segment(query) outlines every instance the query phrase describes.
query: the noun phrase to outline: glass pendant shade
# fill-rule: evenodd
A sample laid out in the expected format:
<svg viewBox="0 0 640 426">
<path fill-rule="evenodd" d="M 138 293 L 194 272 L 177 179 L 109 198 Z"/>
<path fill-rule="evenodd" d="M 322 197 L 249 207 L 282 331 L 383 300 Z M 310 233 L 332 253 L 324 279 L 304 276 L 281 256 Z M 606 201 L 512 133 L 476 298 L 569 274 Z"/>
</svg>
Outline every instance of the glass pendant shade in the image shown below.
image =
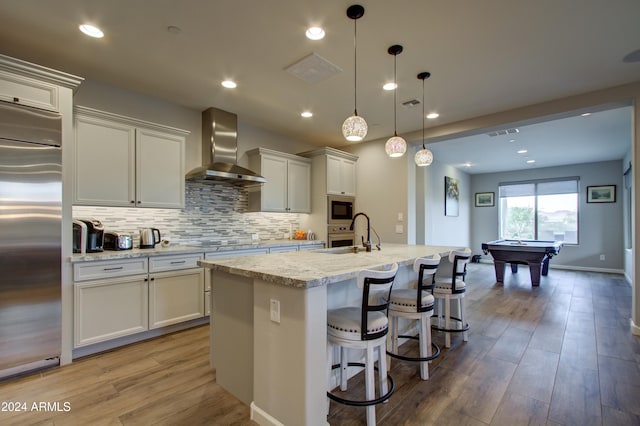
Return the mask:
<svg viewBox="0 0 640 426">
<path fill-rule="evenodd" d="M 363 140 L 367 133 L 368 127 L 365 119 L 355 114 L 345 120 L 342 126 L 342 131 L 343 135 L 348 141 L 357 142 Z"/>
<path fill-rule="evenodd" d="M 388 156 L 393 157 L 399 157 L 403 155 L 406 151 L 407 147 L 406 141 L 401 137 L 395 135 L 386 142 L 385 146 L 385 150 Z"/>
<path fill-rule="evenodd" d="M 417 166 L 421 167 L 428 166 L 432 163 L 433 159 L 433 155 L 431 151 L 425 148 L 424 148 L 416 152 L 414 159 Z"/>
</svg>

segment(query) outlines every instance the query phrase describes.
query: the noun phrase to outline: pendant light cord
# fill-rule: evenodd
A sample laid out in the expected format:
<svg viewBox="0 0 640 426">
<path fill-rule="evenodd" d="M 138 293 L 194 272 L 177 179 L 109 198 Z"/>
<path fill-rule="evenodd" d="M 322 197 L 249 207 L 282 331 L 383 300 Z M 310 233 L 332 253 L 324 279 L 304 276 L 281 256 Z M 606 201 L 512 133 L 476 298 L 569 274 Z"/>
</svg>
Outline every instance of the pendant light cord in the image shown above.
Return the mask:
<svg viewBox="0 0 640 426">
<path fill-rule="evenodd" d="M 354 115 L 357 116 L 357 60 L 357 19 L 354 19 Z"/>
<path fill-rule="evenodd" d="M 394 87 L 395 85 L 394 92 L 394 136 L 397 136 L 397 109 L 396 111 L 397 103 L 397 88 L 398 90 L 397 81 L 397 54 L 398 53 L 394 54 Z"/>
<path fill-rule="evenodd" d="M 423 93 L 422 100 L 422 149 L 426 149 L 425 146 L 425 100 L 425 80 L 423 77 L 422 82 L 422 89 Z"/>
</svg>

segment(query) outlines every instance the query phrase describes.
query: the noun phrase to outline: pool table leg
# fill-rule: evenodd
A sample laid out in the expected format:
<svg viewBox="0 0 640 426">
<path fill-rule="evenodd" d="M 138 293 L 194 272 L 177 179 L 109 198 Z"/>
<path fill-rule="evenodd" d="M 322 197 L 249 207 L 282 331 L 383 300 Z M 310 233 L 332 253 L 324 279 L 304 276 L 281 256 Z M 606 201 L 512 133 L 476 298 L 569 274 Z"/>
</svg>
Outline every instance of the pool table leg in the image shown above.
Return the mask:
<svg viewBox="0 0 640 426">
<path fill-rule="evenodd" d="M 547 256 L 546 255 L 542 262 L 542 269 L 541 273 L 543 276 L 547 276 L 548 275 L 549 261 L 549 257 Z"/>
<path fill-rule="evenodd" d="M 510 264 L 512 273 L 517 273 L 518 271 L 518 264 L 514 262 L 513 262 L 511 263 Z"/>
<path fill-rule="evenodd" d="M 505 270 L 506 262 L 494 259 L 494 266 L 496 277 L 496 281 L 500 283 L 504 283 L 504 274 Z"/>
<path fill-rule="evenodd" d="M 541 273 L 541 263 L 534 262 L 530 263 L 529 262 L 529 267 L 532 285 L 532 286 L 536 287 L 540 285 Z"/>
</svg>

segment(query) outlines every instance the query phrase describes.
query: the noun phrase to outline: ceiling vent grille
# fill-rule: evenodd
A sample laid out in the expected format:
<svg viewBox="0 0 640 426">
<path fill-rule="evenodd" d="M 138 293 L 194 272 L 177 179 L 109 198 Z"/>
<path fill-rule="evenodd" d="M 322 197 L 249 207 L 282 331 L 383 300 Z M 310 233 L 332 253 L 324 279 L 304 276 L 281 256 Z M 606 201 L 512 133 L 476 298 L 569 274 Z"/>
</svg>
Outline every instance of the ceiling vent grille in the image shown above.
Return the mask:
<svg viewBox="0 0 640 426">
<path fill-rule="evenodd" d="M 421 104 L 421 101 L 418 99 L 412 99 L 402 103 L 401 105 L 406 108 L 411 108 Z"/>
<path fill-rule="evenodd" d="M 515 128 L 512 128 L 508 129 L 500 130 L 488 133 L 489 137 L 494 137 L 504 135 L 516 134 L 519 133 L 519 129 Z"/>
<path fill-rule="evenodd" d="M 295 76 L 309 83 L 316 83 L 324 80 L 338 73 L 342 72 L 342 69 L 314 52 L 306 56 L 285 68 L 286 71 Z"/>
</svg>

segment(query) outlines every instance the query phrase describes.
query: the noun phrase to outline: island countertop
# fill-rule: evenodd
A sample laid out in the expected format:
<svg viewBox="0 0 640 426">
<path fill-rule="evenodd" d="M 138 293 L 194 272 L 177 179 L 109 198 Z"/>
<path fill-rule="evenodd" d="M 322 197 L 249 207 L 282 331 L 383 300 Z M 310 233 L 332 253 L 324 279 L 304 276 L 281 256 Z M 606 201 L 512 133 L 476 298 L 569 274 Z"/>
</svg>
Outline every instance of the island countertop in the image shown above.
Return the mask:
<svg viewBox="0 0 640 426">
<path fill-rule="evenodd" d="M 338 248 L 255 256 L 205 260 L 199 261 L 199 265 L 213 270 L 246 277 L 259 279 L 276 284 L 304 289 L 326 285 L 347 280 L 356 277 L 361 269 L 380 268 L 396 263 L 400 266 L 412 264 L 415 258 L 432 255 L 437 253 L 444 257 L 451 251 L 460 247 L 414 245 L 398 244 L 384 244 L 381 250 L 374 249 L 372 252 L 344 253 L 348 248 Z"/>
</svg>

